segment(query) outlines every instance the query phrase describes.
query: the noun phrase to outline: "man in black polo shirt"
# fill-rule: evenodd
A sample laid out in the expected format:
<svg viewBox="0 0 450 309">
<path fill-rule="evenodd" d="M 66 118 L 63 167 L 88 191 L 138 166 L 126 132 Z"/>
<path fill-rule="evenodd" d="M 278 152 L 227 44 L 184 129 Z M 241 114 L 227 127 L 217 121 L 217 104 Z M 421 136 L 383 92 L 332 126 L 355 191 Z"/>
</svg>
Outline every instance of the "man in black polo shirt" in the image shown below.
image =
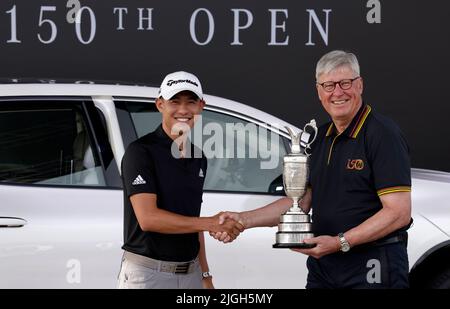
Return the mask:
<svg viewBox="0 0 450 309">
<path fill-rule="evenodd" d="M 307 263 L 308 269 L 307 288 L 408 288 L 408 260 L 406 248 L 407 230 L 411 221 L 411 184 L 409 152 L 407 144 L 400 130 L 394 122 L 373 111 L 371 107 L 362 102 L 363 81 L 360 75 L 359 64 L 354 54 L 341 51 L 333 51 L 321 57 L 316 68 L 316 79 L 319 98 L 324 108 L 330 116 L 332 121 L 320 127 L 317 139 L 313 146 L 310 169 L 310 187 L 301 203 L 302 209 L 307 213 L 312 209 L 313 232 L 317 236 L 304 242 L 317 244 L 313 249 L 293 249 L 309 256 Z M 223 217 L 242 221 L 245 228 L 276 225 L 280 214 L 286 211 L 292 203 L 290 199 L 281 199 L 265 207 L 240 214 L 226 213 Z M 225 239 L 224 235 L 216 234 L 216 238 Z"/>
<path fill-rule="evenodd" d="M 219 214 L 213 217 L 199 217 L 202 200 L 203 186 L 207 169 L 207 161 L 203 153 L 187 140 L 187 133 L 194 125 L 195 119 L 201 112 L 205 104 L 200 82 L 195 75 L 185 72 L 175 72 L 166 76 L 161 85 L 160 96 L 155 103 L 162 116 L 162 123 L 155 131 L 140 138 L 129 145 L 122 160 L 122 178 L 124 186 L 124 251 L 118 285 L 119 288 L 203 288 L 213 288 L 212 278 L 209 272 L 204 245 L 203 231 L 224 231 L 231 234 L 234 239 L 243 227 L 234 220 L 229 220 L 223 225 L 219 224 Z"/>
</svg>

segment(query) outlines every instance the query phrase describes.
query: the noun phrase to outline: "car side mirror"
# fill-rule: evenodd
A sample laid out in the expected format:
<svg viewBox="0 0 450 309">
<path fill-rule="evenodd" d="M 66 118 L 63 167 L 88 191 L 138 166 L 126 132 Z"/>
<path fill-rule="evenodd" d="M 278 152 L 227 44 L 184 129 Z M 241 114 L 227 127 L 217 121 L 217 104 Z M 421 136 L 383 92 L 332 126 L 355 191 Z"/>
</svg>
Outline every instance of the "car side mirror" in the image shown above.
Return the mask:
<svg viewBox="0 0 450 309">
<path fill-rule="evenodd" d="M 285 194 L 284 188 L 282 175 L 279 176 L 273 180 L 269 186 L 268 192 L 272 195 L 277 195 L 284 196 Z"/>
</svg>

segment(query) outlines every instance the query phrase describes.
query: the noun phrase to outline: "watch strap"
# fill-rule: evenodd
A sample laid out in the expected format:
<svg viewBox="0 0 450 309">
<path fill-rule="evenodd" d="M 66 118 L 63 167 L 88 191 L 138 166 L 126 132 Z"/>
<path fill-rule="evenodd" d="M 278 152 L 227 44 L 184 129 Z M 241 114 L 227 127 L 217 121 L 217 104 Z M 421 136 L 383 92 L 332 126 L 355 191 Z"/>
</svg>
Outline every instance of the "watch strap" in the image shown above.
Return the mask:
<svg viewBox="0 0 450 309">
<path fill-rule="evenodd" d="M 207 278 L 212 277 L 212 274 L 208 271 L 202 273 L 202 277 L 203 279 Z"/>
</svg>

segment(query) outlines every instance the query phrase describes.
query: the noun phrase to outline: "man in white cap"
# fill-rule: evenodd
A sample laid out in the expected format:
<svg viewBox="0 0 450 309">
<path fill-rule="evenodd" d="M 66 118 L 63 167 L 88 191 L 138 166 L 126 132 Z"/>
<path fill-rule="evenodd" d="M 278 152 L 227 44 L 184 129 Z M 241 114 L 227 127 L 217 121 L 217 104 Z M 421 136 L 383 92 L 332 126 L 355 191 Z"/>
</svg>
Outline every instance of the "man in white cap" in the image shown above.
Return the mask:
<svg viewBox="0 0 450 309">
<path fill-rule="evenodd" d="M 159 97 L 156 101 L 156 106 L 162 115 L 162 123 L 155 131 L 144 136 L 129 145 L 122 160 L 122 178 L 124 187 L 124 254 L 118 281 L 118 288 L 213 288 L 212 277 L 209 270 L 205 252 L 203 231 L 228 232 L 235 239 L 243 228 L 242 224 L 230 219 L 223 225 L 219 224 L 219 214 L 213 217 L 199 217 L 202 200 L 203 187 L 207 166 L 207 161 L 202 151 L 186 141 L 186 134 L 194 125 L 195 119 L 202 111 L 205 104 L 201 84 L 195 75 L 181 71 L 168 74 L 161 84 Z M 200 153 L 200 156 L 192 156 L 193 153 Z"/>
</svg>

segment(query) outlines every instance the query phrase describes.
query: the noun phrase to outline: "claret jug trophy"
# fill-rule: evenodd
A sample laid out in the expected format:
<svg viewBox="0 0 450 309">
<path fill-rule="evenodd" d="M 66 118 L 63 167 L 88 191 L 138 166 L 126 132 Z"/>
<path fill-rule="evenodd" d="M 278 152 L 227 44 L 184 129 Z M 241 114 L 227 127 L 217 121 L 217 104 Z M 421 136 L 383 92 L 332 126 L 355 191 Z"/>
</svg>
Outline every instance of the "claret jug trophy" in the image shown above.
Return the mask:
<svg viewBox="0 0 450 309">
<path fill-rule="evenodd" d="M 291 152 L 283 157 L 283 184 L 286 195 L 293 200 L 293 205 L 288 211 L 280 216 L 280 221 L 276 235 L 276 242 L 272 248 L 311 248 L 316 245 L 303 243 L 305 239 L 315 237 L 312 232 L 310 215 L 304 213 L 299 206 L 299 202 L 304 196 L 307 189 L 309 174 L 309 166 L 310 146 L 314 141 L 317 136 L 317 128 L 315 120 L 311 120 L 304 128 L 302 132 L 298 133 L 294 133 L 289 127 L 285 127 L 291 136 Z M 312 128 L 314 134 L 307 143 L 302 140 L 302 134 L 310 134 L 306 132 L 307 128 Z M 305 146 L 302 152 L 301 145 L 301 141 L 303 141 Z"/>
</svg>

